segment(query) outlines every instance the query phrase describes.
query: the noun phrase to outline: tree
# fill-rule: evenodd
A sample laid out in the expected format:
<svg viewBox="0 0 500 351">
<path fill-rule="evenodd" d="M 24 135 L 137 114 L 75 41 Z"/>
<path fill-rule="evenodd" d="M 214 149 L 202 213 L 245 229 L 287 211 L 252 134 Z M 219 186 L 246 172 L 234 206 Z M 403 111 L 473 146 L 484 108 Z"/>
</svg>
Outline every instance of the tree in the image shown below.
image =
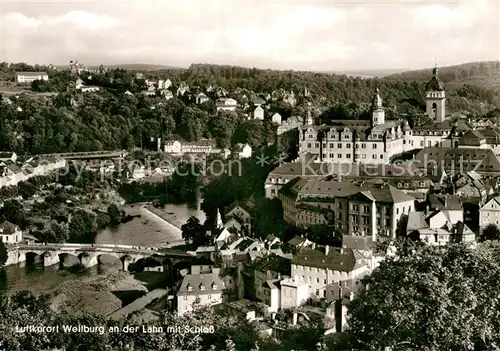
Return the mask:
<svg viewBox="0 0 500 351">
<path fill-rule="evenodd" d="M 4 266 L 7 261 L 8 257 L 8 252 L 6 247 L 2 240 L 0 240 L 0 268 Z"/>
<path fill-rule="evenodd" d="M 209 243 L 210 238 L 208 237 L 204 228 L 200 223 L 199 219 L 193 216 L 191 216 L 188 220 L 186 224 L 182 225 L 181 229 L 182 231 L 182 236 L 186 241 L 186 243 L 189 243 L 196 247 L 205 245 Z"/>
<path fill-rule="evenodd" d="M 425 247 L 407 256 L 390 258 L 381 263 L 380 267 L 362 281 L 366 287 L 350 304 L 348 314 L 348 333 L 351 348 L 367 350 L 380 350 L 388 347 L 394 350 L 408 349 L 433 350 L 472 350 L 495 349 L 500 345 L 500 300 L 498 294 L 500 287 L 500 267 L 490 251 L 483 249 L 469 249 L 461 245 L 454 245 L 445 249 Z"/>
<path fill-rule="evenodd" d="M 107 212 L 111 225 L 115 226 L 120 224 L 122 219 L 122 214 L 120 210 L 116 204 L 112 204 L 108 207 Z"/>
<path fill-rule="evenodd" d="M 486 226 L 483 230 L 480 237 L 481 241 L 492 240 L 500 240 L 500 230 L 495 224 L 491 223 Z"/>
</svg>

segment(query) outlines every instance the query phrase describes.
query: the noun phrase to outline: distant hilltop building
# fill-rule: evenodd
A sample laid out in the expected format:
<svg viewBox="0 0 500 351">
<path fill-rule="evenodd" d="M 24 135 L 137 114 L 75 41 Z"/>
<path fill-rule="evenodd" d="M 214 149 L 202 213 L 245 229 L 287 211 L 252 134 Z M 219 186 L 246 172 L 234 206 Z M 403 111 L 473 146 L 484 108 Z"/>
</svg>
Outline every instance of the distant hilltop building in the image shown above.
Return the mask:
<svg viewBox="0 0 500 351">
<path fill-rule="evenodd" d="M 101 65 L 97 68 L 89 68 L 84 65 L 85 64 L 81 64 L 76 60 L 71 60 L 69 63 L 69 69 L 72 74 L 80 74 L 84 72 L 99 73 L 104 73 L 107 69 L 103 66 Z"/>
<path fill-rule="evenodd" d="M 21 83 L 30 83 L 36 80 L 41 80 L 48 81 L 49 79 L 48 74 L 45 72 L 17 72 L 16 75 L 16 82 Z"/>
</svg>

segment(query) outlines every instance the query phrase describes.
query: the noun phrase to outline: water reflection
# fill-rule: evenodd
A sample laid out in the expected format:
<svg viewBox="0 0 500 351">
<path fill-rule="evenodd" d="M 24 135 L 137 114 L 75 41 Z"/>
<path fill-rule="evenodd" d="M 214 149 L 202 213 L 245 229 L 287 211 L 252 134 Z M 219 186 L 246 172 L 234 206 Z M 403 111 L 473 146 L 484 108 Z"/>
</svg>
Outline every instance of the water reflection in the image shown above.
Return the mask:
<svg viewBox="0 0 500 351">
<path fill-rule="evenodd" d="M 121 269 L 121 263 L 115 257 L 102 255 L 101 264 L 90 268 L 83 273 L 77 273 L 62 269 L 57 265 L 45 267 L 39 264 L 28 264 L 24 263 L 9 266 L 5 268 L 9 293 L 14 293 L 19 291 L 26 290 L 36 293 L 48 293 L 57 288 L 60 283 L 74 279 L 90 276 L 104 275 L 114 270 Z M 181 238 L 181 231 L 176 227 L 161 220 L 144 209 L 139 204 L 123 208 L 131 216 L 141 214 L 141 218 L 136 218 L 113 229 L 107 229 L 98 234 L 96 238 L 96 244 L 118 244 L 140 246 L 152 246 L 166 244 Z M 184 224 L 190 216 L 196 216 L 203 223 L 206 216 L 199 209 L 200 200 L 197 204 L 183 205 L 167 205 L 164 210 L 178 223 Z M 67 268 L 79 262 L 77 258 L 67 254 L 64 258 L 63 266 Z M 5 279 L 0 279 L 0 290 L 2 282 L 5 285 Z"/>
<path fill-rule="evenodd" d="M 82 272 L 71 271 L 67 269 L 69 265 L 62 267 L 58 264 L 46 267 L 41 264 L 23 264 L 12 265 L 5 267 L 6 275 L 6 283 L 4 280 L 2 284 L 7 285 L 8 293 L 15 293 L 23 290 L 27 290 L 34 293 L 49 293 L 56 289 L 63 282 L 75 279 L 79 279 L 90 276 L 105 275 L 121 268 L 121 263 L 116 258 L 103 255 L 101 259 L 102 264 L 90 268 Z"/>
</svg>

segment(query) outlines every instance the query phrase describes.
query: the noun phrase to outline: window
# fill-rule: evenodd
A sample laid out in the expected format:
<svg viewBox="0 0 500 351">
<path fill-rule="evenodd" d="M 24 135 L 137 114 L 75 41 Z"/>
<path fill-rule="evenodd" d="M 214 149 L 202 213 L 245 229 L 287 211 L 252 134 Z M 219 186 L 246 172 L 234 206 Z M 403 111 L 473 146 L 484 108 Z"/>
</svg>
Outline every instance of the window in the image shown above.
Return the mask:
<svg viewBox="0 0 500 351">
<path fill-rule="evenodd" d="M 188 300 L 188 296 L 184 296 L 184 301 L 187 301 Z"/>
<path fill-rule="evenodd" d="M 342 154 L 338 154 L 337 156 L 338 158 L 342 158 Z"/>
<path fill-rule="evenodd" d="M 326 148 L 326 143 L 322 143 L 322 147 L 325 148 Z"/>
<path fill-rule="evenodd" d="M 351 144 L 349 143 L 347 143 L 346 146 L 346 148 L 349 148 L 347 149 L 351 148 Z"/>
<path fill-rule="evenodd" d="M 373 143 L 375 144 L 372 144 L 372 148 L 375 149 L 377 149 L 377 144 Z"/>
<path fill-rule="evenodd" d="M 315 148 L 319 148 L 319 143 L 315 143 Z"/>
<path fill-rule="evenodd" d="M 319 283 L 319 278 L 316 278 L 316 282 Z"/>
<path fill-rule="evenodd" d="M 369 213 L 369 207 L 367 206 L 363 206 L 363 212 L 365 213 Z"/>
<path fill-rule="evenodd" d="M 362 143 L 361 146 L 362 149 L 365 149 L 366 148 L 366 144 L 364 143 Z"/>
<path fill-rule="evenodd" d="M 423 147 L 424 147 L 424 141 L 420 141 L 420 146 Z"/>
<path fill-rule="evenodd" d="M 334 154 L 330 153 L 329 156 L 329 158 L 334 158 Z"/>
<path fill-rule="evenodd" d="M 326 298 L 326 290 L 322 290 L 323 292 L 323 298 Z"/>
<path fill-rule="evenodd" d="M 406 140 L 403 140 L 403 144 L 406 144 Z"/>
<path fill-rule="evenodd" d="M 388 227 L 390 226 L 390 219 L 386 218 L 385 221 L 385 226 Z"/>
<path fill-rule="evenodd" d="M 312 148 L 311 143 L 307 143 L 307 148 L 311 148 L 311 146 Z"/>
<path fill-rule="evenodd" d="M 363 225 L 368 225 L 368 217 L 367 216 L 363 216 Z"/>
<path fill-rule="evenodd" d="M 327 283 L 326 279 L 323 279 L 323 284 L 326 284 Z"/>
<path fill-rule="evenodd" d="M 342 144 L 340 143 L 338 143 L 337 146 L 337 148 L 341 149 L 342 148 Z"/>
<path fill-rule="evenodd" d="M 396 208 L 396 214 L 399 214 L 399 208 Z"/>
<path fill-rule="evenodd" d="M 350 159 L 351 157 L 350 153 L 349 155 L 348 153 L 346 156 L 347 159 Z"/>
<path fill-rule="evenodd" d="M 319 289 L 316 289 L 316 296 L 319 296 L 320 292 L 319 294 Z"/>
<path fill-rule="evenodd" d="M 377 159 L 377 155 L 373 154 L 375 155 L 372 155 L 372 159 Z"/>
<path fill-rule="evenodd" d="M 384 159 L 384 155 L 382 154 L 380 154 L 380 159 Z"/>
<path fill-rule="evenodd" d="M 352 208 L 354 212 L 355 211 L 358 211 L 358 205 L 353 204 Z"/>
<path fill-rule="evenodd" d="M 334 144 L 332 143 L 330 143 L 329 146 L 330 148 L 334 148 Z"/>
</svg>

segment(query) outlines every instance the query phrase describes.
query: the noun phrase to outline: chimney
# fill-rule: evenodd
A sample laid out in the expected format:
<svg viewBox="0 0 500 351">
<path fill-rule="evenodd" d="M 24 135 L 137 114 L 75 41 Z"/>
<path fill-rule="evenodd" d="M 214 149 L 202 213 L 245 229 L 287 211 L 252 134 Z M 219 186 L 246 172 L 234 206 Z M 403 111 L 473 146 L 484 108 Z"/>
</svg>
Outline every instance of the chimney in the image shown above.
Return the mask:
<svg viewBox="0 0 500 351">
<path fill-rule="evenodd" d="M 329 245 L 326 245 L 325 248 L 325 255 L 328 255 L 329 253 Z"/>
</svg>

